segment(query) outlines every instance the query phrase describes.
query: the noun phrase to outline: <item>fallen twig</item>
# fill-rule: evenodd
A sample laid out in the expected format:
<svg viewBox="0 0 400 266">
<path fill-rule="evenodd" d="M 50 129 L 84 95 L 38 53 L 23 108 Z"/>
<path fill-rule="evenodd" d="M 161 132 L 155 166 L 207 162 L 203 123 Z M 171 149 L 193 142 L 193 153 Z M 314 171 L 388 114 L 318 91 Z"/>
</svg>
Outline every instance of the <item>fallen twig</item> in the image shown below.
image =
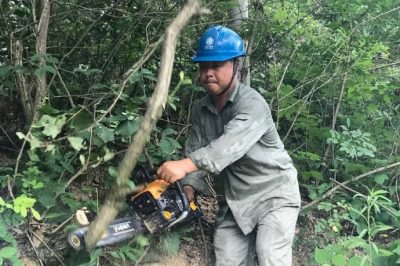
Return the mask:
<svg viewBox="0 0 400 266">
<path fill-rule="evenodd" d="M 33 242 L 28 233 L 26 233 L 27 236 L 30 243 L 31 243 L 32 247 L 33 248 L 39 262 L 41 266 L 45 266 L 44 265 L 41 259 L 40 258 L 38 253 L 33 243 Z"/>
<path fill-rule="evenodd" d="M 65 265 L 60 258 L 46 243 L 35 233 L 31 230 L 28 231 L 33 234 L 49 251 L 53 254 L 60 263 L 61 265 L 65 266 Z"/>
</svg>

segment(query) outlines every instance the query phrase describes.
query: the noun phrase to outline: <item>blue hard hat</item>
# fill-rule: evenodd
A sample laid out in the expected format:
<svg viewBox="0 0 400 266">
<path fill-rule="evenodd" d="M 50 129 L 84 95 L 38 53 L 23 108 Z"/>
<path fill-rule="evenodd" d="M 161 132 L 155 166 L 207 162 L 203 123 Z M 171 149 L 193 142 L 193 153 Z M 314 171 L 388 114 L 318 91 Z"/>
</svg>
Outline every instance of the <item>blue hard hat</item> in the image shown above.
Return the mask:
<svg viewBox="0 0 400 266">
<path fill-rule="evenodd" d="M 219 62 L 228 60 L 233 59 L 237 57 L 245 56 L 246 52 L 245 51 L 243 42 L 239 35 L 234 31 L 223 26 L 213 26 L 208 29 L 201 37 L 199 42 L 199 46 L 194 57 L 192 59 L 193 62 Z"/>
</svg>

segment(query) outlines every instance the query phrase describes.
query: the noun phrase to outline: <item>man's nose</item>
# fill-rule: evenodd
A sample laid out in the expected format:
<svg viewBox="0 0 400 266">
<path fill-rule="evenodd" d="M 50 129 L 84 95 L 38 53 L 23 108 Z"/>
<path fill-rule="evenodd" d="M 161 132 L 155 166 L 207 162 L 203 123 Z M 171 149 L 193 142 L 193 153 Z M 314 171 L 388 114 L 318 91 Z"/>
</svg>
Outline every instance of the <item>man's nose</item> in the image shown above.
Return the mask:
<svg viewBox="0 0 400 266">
<path fill-rule="evenodd" d="M 214 75 L 214 72 L 212 68 L 208 67 L 205 69 L 206 76 L 209 77 Z"/>
</svg>

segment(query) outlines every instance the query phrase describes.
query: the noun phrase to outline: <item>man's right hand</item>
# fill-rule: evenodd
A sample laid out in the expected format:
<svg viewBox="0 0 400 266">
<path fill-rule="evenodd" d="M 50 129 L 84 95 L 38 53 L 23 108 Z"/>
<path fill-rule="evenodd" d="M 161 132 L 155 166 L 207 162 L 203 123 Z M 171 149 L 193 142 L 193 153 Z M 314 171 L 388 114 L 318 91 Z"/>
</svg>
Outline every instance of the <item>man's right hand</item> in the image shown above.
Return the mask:
<svg viewBox="0 0 400 266">
<path fill-rule="evenodd" d="M 189 201 L 189 202 L 194 201 L 194 195 L 195 191 L 193 187 L 189 185 L 185 185 L 183 188 L 184 191 Z"/>
</svg>

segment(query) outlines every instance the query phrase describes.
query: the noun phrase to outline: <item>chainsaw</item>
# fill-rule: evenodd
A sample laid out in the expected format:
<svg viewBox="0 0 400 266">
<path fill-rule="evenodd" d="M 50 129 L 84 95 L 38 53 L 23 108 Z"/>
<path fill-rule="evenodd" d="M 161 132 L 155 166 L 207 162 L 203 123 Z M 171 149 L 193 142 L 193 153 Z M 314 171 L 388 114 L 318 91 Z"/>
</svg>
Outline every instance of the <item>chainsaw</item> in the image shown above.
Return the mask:
<svg viewBox="0 0 400 266">
<path fill-rule="evenodd" d="M 189 202 L 187 197 L 183 190 L 181 182 L 177 181 L 172 185 L 155 177 L 155 170 L 149 170 L 141 166 L 133 172 L 133 182 L 137 185 L 145 184 L 144 190 L 134 195 L 128 195 L 126 200 L 130 210 L 133 214 L 132 216 L 123 218 L 115 219 L 108 227 L 96 244 L 96 247 L 99 247 L 114 244 L 132 238 L 138 234 L 146 232 L 153 233 L 173 227 L 179 224 L 187 223 L 196 218 L 200 218 L 202 213 L 198 205 L 194 201 Z M 75 250 L 80 250 L 85 248 L 85 236 L 88 231 L 89 225 L 79 228 L 68 234 L 68 242 Z"/>
</svg>

